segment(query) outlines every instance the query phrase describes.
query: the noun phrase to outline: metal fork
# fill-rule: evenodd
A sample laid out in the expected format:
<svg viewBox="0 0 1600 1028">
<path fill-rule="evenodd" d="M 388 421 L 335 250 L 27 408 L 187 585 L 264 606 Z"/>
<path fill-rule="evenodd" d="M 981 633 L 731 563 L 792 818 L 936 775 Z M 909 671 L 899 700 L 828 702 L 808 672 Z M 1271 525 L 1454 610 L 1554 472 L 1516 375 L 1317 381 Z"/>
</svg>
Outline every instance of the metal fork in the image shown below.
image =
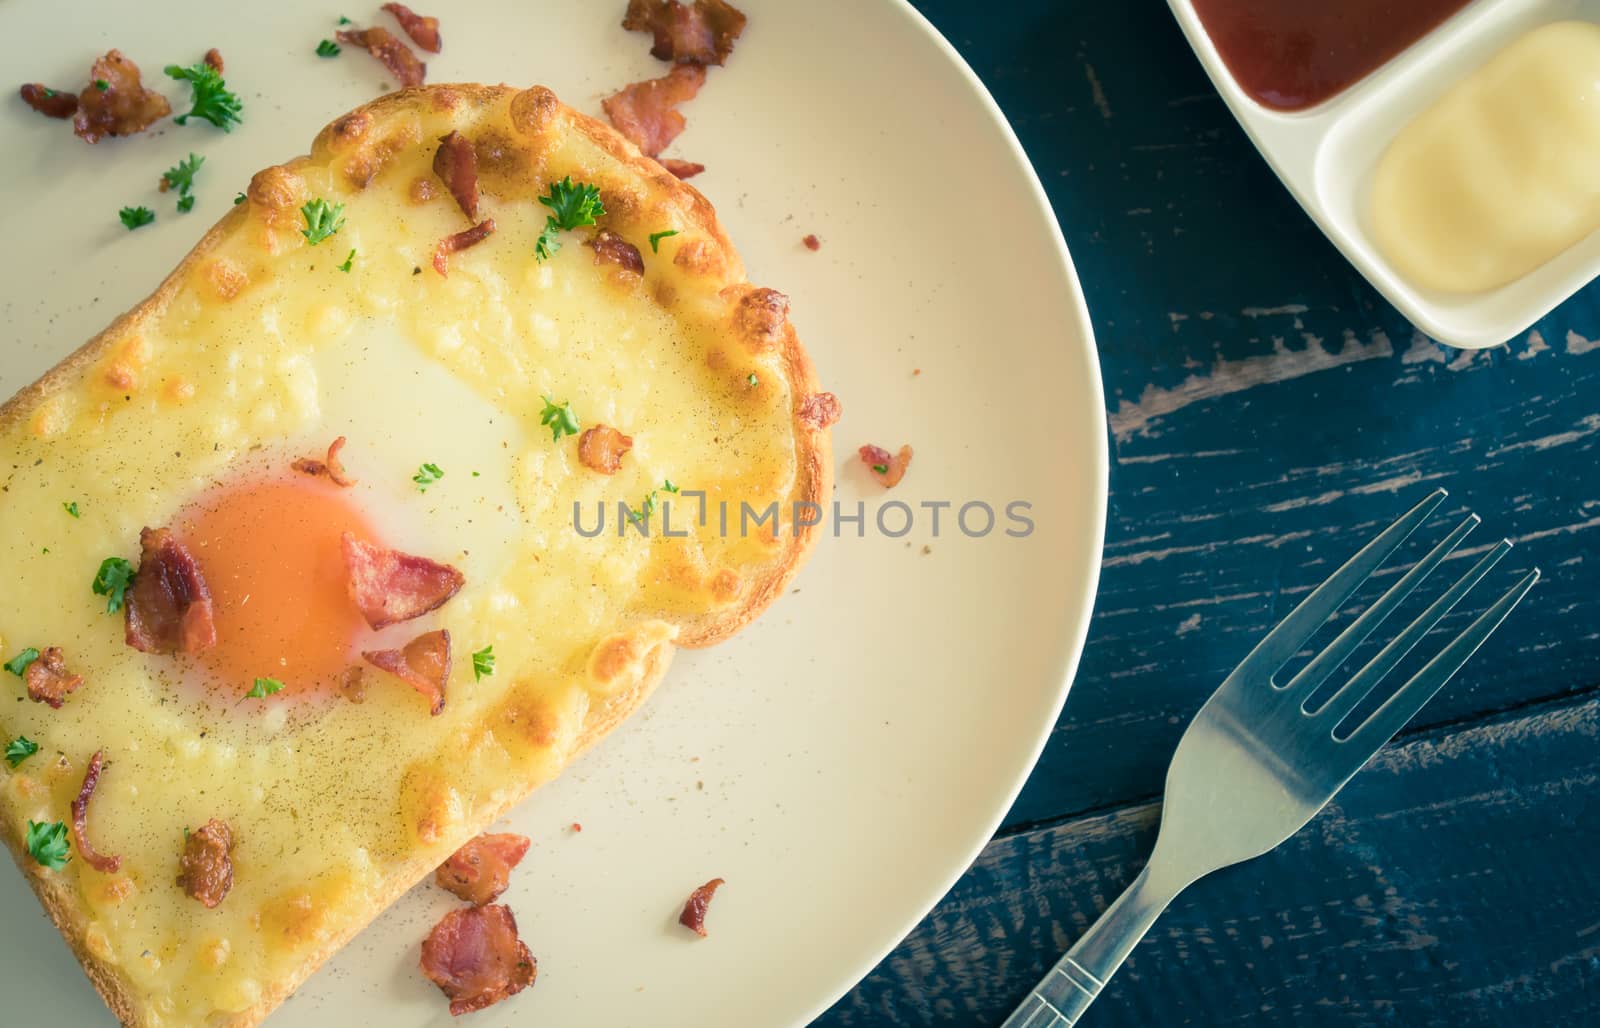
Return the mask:
<svg viewBox="0 0 1600 1028">
<path fill-rule="evenodd" d="M 1420 641 L 1513 546 L 1503 539 L 1323 703 L 1309 706 L 1318 689 L 1406 597 L 1460 544 L 1481 519 L 1471 514 L 1286 683 L 1275 680 L 1282 668 L 1414 531 L 1430 517 L 1448 494 L 1439 489 L 1374 539 L 1314 591 L 1253 649 L 1204 705 L 1182 737 L 1168 773 L 1158 840 L 1149 862 L 1130 885 L 1029 994 L 1001 1028 L 1051 1028 L 1074 1025 L 1163 910 L 1184 888 L 1213 871 L 1266 853 L 1288 839 L 1318 813 L 1339 790 L 1460 669 L 1539 579 L 1539 569 L 1531 570 L 1364 720 L 1346 731 L 1342 723 Z"/>
</svg>

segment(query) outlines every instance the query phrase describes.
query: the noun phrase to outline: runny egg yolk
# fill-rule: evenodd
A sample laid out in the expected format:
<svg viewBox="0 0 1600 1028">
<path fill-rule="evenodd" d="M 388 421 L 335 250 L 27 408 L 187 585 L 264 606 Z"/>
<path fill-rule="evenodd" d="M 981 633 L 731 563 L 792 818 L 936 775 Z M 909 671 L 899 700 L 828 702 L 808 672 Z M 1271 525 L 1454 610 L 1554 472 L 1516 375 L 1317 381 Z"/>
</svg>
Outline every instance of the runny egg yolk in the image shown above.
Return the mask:
<svg viewBox="0 0 1600 1028">
<path fill-rule="evenodd" d="M 368 542 L 376 538 L 368 523 L 347 498 L 345 491 L 322 478 L 260 479 L 225 486 L 192 503 L 179 517 L 175 531 L 197 561 L 213 602 L 217 643 L 195 655 L 212 688 L 224 696 L 244 696 L 259 677 L 284 682 L 283 695 L 308 692 L 335 684 L 343 671 L 359 661 L 360 642 L 369 630 L 349 593 L 340 536 L 347 531 Z"/>
</svg>

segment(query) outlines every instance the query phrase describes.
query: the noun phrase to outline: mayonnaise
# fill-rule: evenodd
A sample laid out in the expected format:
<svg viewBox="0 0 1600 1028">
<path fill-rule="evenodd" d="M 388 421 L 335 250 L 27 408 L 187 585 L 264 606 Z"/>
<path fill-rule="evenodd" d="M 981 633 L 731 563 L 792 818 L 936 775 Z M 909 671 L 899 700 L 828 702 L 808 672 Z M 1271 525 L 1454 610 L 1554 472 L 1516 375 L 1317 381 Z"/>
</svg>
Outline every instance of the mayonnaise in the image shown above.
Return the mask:
<svg viewBox="0 0 1600 1028">
<path fill-rule="evenodd" d="M 1371 194 L 1370 226 L 1380 250 L 1399 274 L 1421 288 L 1454 293 L 1483 292 L 1520 278 L 1600 228 L 1600 25 L 1568 20 L 1546 25 L 1519 38 L 1403 128 L 1380 160 Z"/>
</svg>

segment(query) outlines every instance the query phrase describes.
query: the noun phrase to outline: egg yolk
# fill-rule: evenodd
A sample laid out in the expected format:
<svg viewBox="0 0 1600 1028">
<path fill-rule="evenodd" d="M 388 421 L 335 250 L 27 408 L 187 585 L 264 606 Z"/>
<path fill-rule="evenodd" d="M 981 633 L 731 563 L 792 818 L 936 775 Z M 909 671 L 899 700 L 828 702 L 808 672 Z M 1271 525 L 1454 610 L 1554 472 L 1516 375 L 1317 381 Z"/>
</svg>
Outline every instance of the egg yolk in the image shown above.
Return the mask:
<svg viewBox="0 0 1600 1028">
<path fill-rule="evenodd" d="M 292 479 L 254 481 L 225 486 L 192 503 L 179 517 L 174 531 L 195 558 L 213 601 L 217 644 L 194 655 L 214 688 L 223 695 L 243 696 L 259 677 L 284 682 L 283 695 L 313 691 L 335 684 L 343 671 L 359 661 L 360 640 L 369 630 L 350 596 L 340 536 L 347 531 L 366 541 L 375 539 L 369 525 L 340 488 L 323 479 L 298 476 Z"/>
</svg>

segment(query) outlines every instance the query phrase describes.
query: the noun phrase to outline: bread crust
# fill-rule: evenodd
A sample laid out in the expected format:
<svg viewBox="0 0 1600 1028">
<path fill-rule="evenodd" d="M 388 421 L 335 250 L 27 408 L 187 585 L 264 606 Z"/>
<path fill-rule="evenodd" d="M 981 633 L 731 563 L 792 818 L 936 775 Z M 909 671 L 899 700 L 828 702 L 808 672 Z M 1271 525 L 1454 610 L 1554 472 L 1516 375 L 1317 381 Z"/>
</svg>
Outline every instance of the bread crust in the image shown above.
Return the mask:
<svg viewBox="0 0 1600 1028">
<path fill-rule="evenodd" d="M 550 117 L 559 117 L 674 207 L 711 241 L 715 259 L 707 263 L 731 299 L 750 289 L 742 264 L 710 204 L 698 191 L 670 174 L 611 127 L 561 104 L 548 89 L 440 83 L 381 96 L 334 120 L 316 136 L 311 153 L 257 174 L 251 190 L 273 172 L 332 157 L 343 127 L 359 122 L 370 128 L 420 112 L 445 110 L 464 115 L 509 102 Z M 735 605 L 675 621 L 677 639 L 653 645 L 635 684 L 590 705 L 566 764 L 600 741 L 646 700 L 667 672 L 675 646 L 707 647 L 730 637 L 752 621 L 784 591 L 819 538 L 818 526 L 802 525 L 787 532 L 782 553 L 743 588 Z M 230 236 L 242 228 L 248 214 L 242 205 L 229 211 L 200 240 L 151 295 L 0 406 L 0 430 L 10 429 L 52 396 L 81 382 L 86 371 L 124 340 L 162 317 L 189 276 Z M 0 831 L 13 858 L 108 1007 L 124 1026 L 143 1025 L 134 995 L 115 966 L 90 952 L 83 936 L 87 919 L 72 881 L 45 872 L 27 855 L 22 839 Z M 830 432 L 801 418 L 801 404 L 820 389 L 815 368 L 785 316 L 776 343 L 789 385 L 795 444 L 796 472 L 790 502 L 822 505 L 833 487 Z M 390 876 L 390 887 L 301 964 L 292 976 L 274 983 L 255 1005 L 218 1024 L 239 1028 L 257 1025 L 335 953 L 397 899 L 436 868 L 437 850 L 420 854 Z M 542 781 L 522 786 L 488 818 L 459 827 L 444 844 L 447 853 L 467 841 L 532 793 Z M 0 817 L 14 822 L 16 804 L 0 789 Z"/>
</svg>

